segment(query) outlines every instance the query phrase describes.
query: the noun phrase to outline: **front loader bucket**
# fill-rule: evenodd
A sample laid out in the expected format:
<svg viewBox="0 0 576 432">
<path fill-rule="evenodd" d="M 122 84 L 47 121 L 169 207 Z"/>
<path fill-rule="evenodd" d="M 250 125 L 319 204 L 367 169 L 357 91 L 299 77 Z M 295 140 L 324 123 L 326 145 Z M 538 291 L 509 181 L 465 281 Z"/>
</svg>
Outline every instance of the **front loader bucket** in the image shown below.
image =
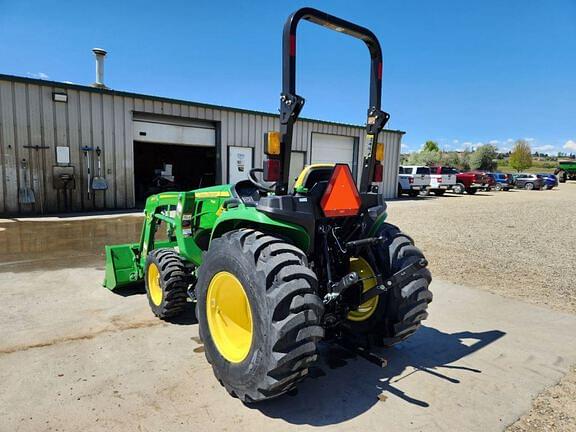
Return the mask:
<svg viewBox="0 0 576 432">
<path fill-rule="evenodd" d="M 139 244 L 123 244 L 121 245 L 105 246 L 106 261 L 104 286 L 111 290 L 121 287 L 133 284 L 140 281 L 139 270 L 136 258 L 136 254 Z"/>
</svg>

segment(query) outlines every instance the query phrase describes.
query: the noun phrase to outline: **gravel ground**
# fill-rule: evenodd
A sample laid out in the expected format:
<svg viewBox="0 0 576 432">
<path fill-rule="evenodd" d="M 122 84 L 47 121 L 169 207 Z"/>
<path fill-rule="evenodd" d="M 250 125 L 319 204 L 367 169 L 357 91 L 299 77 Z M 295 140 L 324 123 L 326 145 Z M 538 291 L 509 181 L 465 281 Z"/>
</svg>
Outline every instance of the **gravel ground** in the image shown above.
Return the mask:
<svg viewBox="0 0 576 432">
<path fill-rule="evenodd" d="M 412 237 L 428 258 L 433 275 L 446 280 L 488 290 L 497 294 L 518 299 L 565 312 L 576 313 L 576 260 L 576 183 L 566 183 L 551 191 L 522 191 L 479 193 L 475 196 L 447 194 L 443 197 L 405 199 L 389 202 L 389 221 L 398 225 Z M 559 383 L 538 396 L 534 401 L 532 410 L 507 429 L 511 431 L 576 431 L 576 365 Z"/>
<path fill-rule="evenodd" d="M 576 288 L 575 284 L 576 262 L 576 183 L 568 183 L 550 191 L 519 191 L 479 193 L 473 196 L 448 194 L 440 198 L 419 198 L 412 200 L 405 199 L 389 202 L 389 221 L 398 225 L 415 239 L 418 246 L 424 250 L 434 274 L 443 279 L 489 290 L 501 295 L 517 298 L 566 312 L 576 313 Z"/>
</svg>

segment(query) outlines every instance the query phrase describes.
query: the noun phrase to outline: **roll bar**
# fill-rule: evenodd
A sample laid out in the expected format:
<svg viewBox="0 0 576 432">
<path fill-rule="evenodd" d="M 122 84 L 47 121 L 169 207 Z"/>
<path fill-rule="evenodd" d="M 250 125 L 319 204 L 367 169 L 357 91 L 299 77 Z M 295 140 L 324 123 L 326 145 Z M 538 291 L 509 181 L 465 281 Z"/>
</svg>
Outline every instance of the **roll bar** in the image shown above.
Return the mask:
<svg viewBox="0 0 576 432">
<path fill-rule="evenodd" d="M 285 23 L 283 32 L 282 77 L 282 91 L 280 99 L 280 131 L 281 135 L 280 164 L 280 180 L 276 185 L 276 194 L 281 195 L 286 194 L 288 188 L 290 160 L 292 144 L 293 128 L 304 104 L 304 98 L 296 94 L 296 32 L 299 22 L 303 19 L 330 29 L 362 40 L 367 45 L 371 57 L 370 74 L 370 88 L 368 114 L 366 126 L 368 137 L 366 141 L 360 186 L 360 192 L 369 192 L 374 169 L 374 159 L 378 134 L 389 119 L 389 115 L 381 110 L 382 58 L 381 48 L 378 39 L 370 30 L 313 8 L 302 8 L 290 15 Z"/>
</svg>

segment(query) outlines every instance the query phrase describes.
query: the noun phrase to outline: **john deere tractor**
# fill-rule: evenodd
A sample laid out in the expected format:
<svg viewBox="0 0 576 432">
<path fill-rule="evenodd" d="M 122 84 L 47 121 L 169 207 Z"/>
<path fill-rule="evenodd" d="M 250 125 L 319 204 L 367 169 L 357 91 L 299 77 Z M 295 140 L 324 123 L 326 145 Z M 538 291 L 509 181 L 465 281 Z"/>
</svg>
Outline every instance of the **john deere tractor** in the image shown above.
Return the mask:
<svg viewBox="0 0 576 432">
<path fill-rule="evenodd" d="M 266 133 L 263 144 L 267 157 L 261 168 L 251 170 L 249 179 L 236 183 L 182 192 L 161 193 L 147 198 L 143 228 L 139 243 L 106 246 L 106 287 L 112 290 L 144 280 L 150 308 L 161 320 L 173 317 L 184 311 L 190 302 L 195 303 L 200 336 L 204 344 L 206 357 L 217 378 L 230 394 L 246 402 L 254 402 L 276 397 L 292 389 L 305 378 L 317 358 L 317 346 L 324 339 L 353 341 L 354 346 L 390 346 L 411 336 L 427 316 L 426 308 L 433 297 L 428 287 L 431 279 L 426 260 L 410 238 L 385 220 L 387 215 L 378 187 L 382 174 L 382 147 L 378 145 L 378 135 L 390 116 L 381 110 L 382 55 L 379 41 L 368 29 L 311 8 L 303 8 L 289 16 L 283 31 L 283 89 L 280 99 L 280 131 Z M 361 179 L 357 186 L 347 164 L 325 164 L 306 166 L 289 191 L 289 173 L 293 128 L 305 101 L 296 92 L 296 29 L 302 19 L 362 40 L 370 53 L 370 91 Z M 167 226 L 167 237 L 156 239 L 161 223 Z"/>
</svg>

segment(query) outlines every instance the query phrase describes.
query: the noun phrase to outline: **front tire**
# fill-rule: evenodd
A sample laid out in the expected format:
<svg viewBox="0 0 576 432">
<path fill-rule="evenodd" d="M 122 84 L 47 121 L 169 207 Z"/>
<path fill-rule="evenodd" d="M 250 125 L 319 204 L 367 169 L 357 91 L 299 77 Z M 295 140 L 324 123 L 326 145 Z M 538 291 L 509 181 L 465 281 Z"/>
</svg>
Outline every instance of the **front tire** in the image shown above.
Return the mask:
<svg viewBox="0 0 576 432">
<path fill-rule="evenodd" d="M 533 190 L 534 188 L 534 184 L 530 182 L 524 185 L 524 189 L 527 190 Z"/>
<path fill-rule="evenodd" d="M 501 191 L 503 188 L 504 187 L 500 184 L 498 182 L 495 186 L 495 191 Z"/>
<path fill-rule="evenodd" d="M 346 320 L 343 324 L 345 330 L 353 335 L 361 334 L 367 336 L 370 341 L 386 346 L 390 346 L 407 338 L 417 331 L 422 321 L 428 317 L 426 310 L 433 297 L 429 287 L 431 280 L 431 275 L 428 269 L 424 268 L 417 271 L 408 282 L 380 296 L 373 312 L 366 314 L 367 318 L 363 320 Z M 401 232 L 396 226 L 384 223 L 378 232 L 378 236 L 382 236 L 385 240 L 373 249 L 377 263 L 369 263 L 386 278 L 424 257 L 422 253 L 414 244 L 411 238 Z M 369 283 L 370 279 L 362 283 Z"/>
<path fill-rule="evenodd" d="M 165 248 L 161 248 L 153 251 L 148 254 L 145 267 L 145 284 L 148 301 L 153 313 L 158 317 L 162 319 L 170 318 L 178 315 L 184 311 L 187 305 L 187 290 L 190 279 L 183 262 L 179 255 L 173 249 Z"/>
<path fill-rule="evenodd" d="M 213 240 L 200 268 L 197 286 L 197 316 L 206 356 L 217 378 L 230 394 L 246 402 L 254 402 L 276 397 L 290 390 L 307 375 L 309 366 L 317 360 L 316 345 L 325 333 L 320 323 L 324 308 L 323 303 L 317 295 L 317 280 L 315 274 L 308 268 L 305 254 L 297 248 L 275 237 L 249 229 L 228 232 L 221 237 Z M 225 286 L 218 289 L 219 295 L 212 293 L 223 274 L 231 275 L 238 282 L 244 295 L 232 296 Z M 237 323 L 249 337 L 238 338 L 233 331 Z"/>
</svg>

